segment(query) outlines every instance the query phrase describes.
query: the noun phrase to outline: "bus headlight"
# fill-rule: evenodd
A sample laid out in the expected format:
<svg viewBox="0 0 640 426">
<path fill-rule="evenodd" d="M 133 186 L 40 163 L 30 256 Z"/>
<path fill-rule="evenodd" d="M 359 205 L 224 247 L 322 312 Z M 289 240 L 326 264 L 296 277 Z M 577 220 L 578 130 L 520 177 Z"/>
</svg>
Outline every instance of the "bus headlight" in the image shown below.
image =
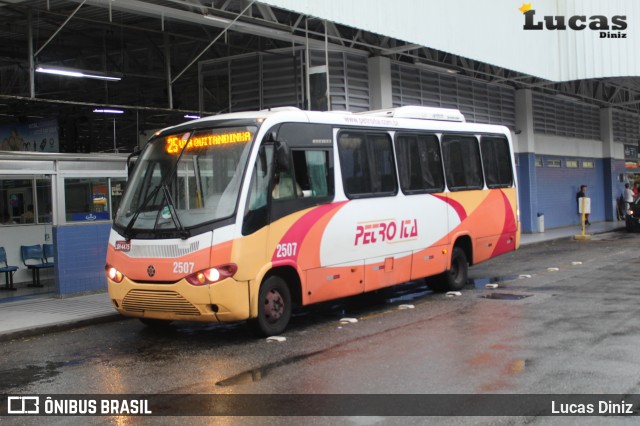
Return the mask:
<svg viewBox="0 0 640 426">
<path fill-rule="evenodd" d="M 237 272 L 237 264 L 226 264 L 196 272 L 184 278 L 192 285 L 199 286 L 208 285 L 232 276 Z"/>
<path fill-rule="evenodd" d="M 121 272 L 114 267 L 110 266 L 111 265 L 106 265 L 105 270 L 108 278 L 116 283 L 120 283 L 123 280 L 124 276 Z"/>
</svg>

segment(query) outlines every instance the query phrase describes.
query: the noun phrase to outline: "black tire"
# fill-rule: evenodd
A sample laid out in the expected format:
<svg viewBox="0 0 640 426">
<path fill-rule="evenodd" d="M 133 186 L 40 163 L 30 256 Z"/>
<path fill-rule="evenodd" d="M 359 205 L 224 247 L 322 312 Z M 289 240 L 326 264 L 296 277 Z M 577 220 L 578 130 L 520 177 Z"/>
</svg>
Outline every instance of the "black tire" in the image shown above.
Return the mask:
<svg viewBox="0 0 640 426">
<path fill-rule="evenodd" d="M 291 293 L 285 281 L 278 276 L 272 276 L 263 282 L 260 289 L 258 299 L 258 315 L 255 321 L 255 325 L 259 333 L 265 336 L 271 336 L 281 334 L 286 328 L 290 319 L 292 310 Z"/>
<path fill-rule="evenodd" d="M 454 247 L 451 256 L 451 266 L 449 270 L 434 278 L 427 279 L 427 284 L 431 290 L 439 292 L 448 291 L 457 291 L 461 290 L 466 286 L 468 279 L 468 263 L 465 252 L 459 247 Z"/>
<path fill-rule="evenodd" d="M 169 320 L 164 320 L 145 318 L 139 318 L 140 321 L 146 326 L 150 328 L 157 329 L 161 329 L 166 328 L 173 322 Z"/>
</svg>

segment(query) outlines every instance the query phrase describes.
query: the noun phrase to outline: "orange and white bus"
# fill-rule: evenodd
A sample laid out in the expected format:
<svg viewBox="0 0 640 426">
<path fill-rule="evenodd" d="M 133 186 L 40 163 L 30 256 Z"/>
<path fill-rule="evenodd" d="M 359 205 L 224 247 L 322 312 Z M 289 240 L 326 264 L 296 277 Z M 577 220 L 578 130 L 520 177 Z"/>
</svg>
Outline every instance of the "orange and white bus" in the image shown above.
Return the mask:
<svg viewBox="0 0 640 426">
<path fill-rule="evenodd" d="M 517 188 L 510 131 L 502 126 L 467 123 L 457 110 L 422 107 L 402 107 L 393 109 L 358 113 L 313 112 L 290 108 L 227 114 L 196 120 L 160 131 L 150 140 L 138 160 L 121 203 L 110 235 L 106 269 L 110 299 L 121 314 L 140 318 L 147 325 L 157 325 L 176 320 L 219 322 L 250 320 L 266 335 L 280 334 L 288 324 L 293 307 L 359 294 L 435 275 L 442 277 L 430 284 L 440 290 L 459 290 L 466 284 L 468 267 L 519 247 L 520 237 Z"/>
</svg>

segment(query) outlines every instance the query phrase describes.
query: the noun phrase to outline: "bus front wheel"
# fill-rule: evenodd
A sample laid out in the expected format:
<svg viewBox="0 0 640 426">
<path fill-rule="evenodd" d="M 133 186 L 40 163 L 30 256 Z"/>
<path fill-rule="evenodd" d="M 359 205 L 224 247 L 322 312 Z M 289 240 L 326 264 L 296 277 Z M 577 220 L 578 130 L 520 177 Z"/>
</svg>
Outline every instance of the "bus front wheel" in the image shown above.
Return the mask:
<svg viewBox="0 0 640 426">
<path fill-rule="evenodd" d="M 282 333 L 288 325 L 291 315 L 292 310 L 291 301 L 291 293 L 285 281 L 280 276 L 270 276 L 262 285 L 259 292 L 258 305 L 258 315 L 256 319 L 256 325 L 259 332 L 266 336 L 272 336 Z"/>
</svg>

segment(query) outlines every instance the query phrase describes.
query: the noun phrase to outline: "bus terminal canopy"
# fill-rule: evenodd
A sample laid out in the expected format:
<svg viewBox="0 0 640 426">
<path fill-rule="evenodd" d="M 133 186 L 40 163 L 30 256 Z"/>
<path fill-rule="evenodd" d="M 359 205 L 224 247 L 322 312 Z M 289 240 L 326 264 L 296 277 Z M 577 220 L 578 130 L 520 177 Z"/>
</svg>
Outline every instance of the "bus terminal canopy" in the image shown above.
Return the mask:
<svg viewBox="0 0 640 426">
<path fill-rule="evenodd" d="M 309 0 L 260 0 L 270 5 L 398 39 L 553 81 L 566 81 L 610 77 L 640 76 L 640 11 L 635 0 L 528 0 L 498 1 L 450 0 L 446 2 L 417 0 L 398 0 L 391 2 L 384 0 L 326 0 L 321 2 Z"/>
</svg>

